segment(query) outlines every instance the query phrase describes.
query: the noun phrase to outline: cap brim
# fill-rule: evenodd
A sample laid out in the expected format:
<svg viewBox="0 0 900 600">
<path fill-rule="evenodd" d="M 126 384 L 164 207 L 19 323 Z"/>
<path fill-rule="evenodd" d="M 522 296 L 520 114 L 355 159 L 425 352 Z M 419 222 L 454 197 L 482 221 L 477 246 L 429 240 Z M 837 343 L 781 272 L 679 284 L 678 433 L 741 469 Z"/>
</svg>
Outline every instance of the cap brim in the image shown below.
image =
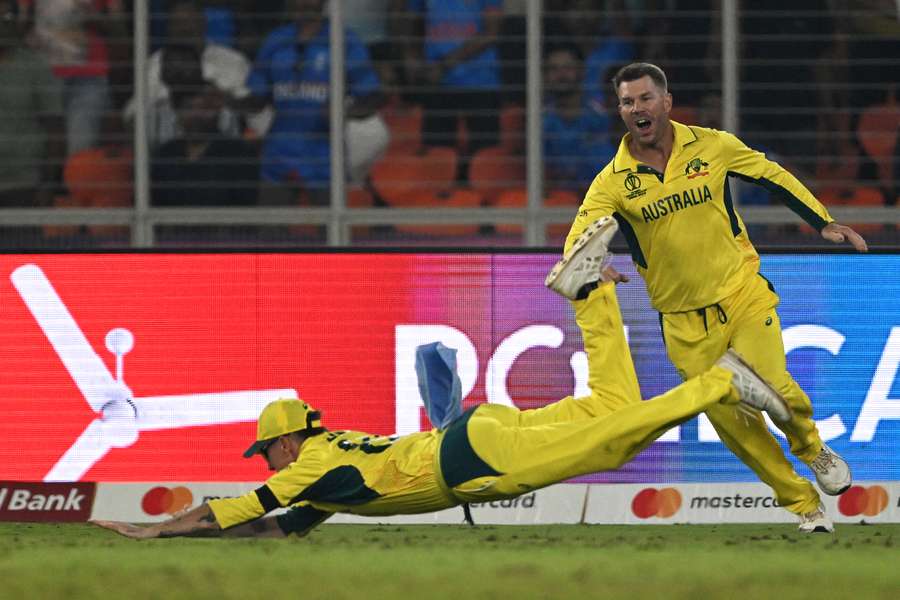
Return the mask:
<svg viewBox="0 0 900 600">
<path fill-rule="evenodd" d="M 243 454 L 244 458 L 252 458 L 255 454 L 261 453 L 262 449 L 270 440 L 260 440 L 251 445 Z"/>
</svg>

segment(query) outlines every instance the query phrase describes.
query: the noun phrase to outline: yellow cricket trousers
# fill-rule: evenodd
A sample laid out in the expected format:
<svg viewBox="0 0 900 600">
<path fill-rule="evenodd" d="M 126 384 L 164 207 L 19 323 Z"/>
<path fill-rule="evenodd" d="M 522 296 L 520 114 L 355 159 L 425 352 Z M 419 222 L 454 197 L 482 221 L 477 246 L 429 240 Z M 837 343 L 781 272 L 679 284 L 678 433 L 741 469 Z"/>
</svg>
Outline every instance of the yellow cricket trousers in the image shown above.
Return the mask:
<svg viewBox="0 0 900 600">
<path fill-rule="evenodd" d="M 661 323 L 668 356 L 683 378 L 687 379 L 705 371 L 730 347 L 740 353 L 787 401 L 793 412 L 792 421 L 777 426 L 786 434 L 793 454 L 807 464 L 814 459 L 823 446 L 812 416 L 812 408 L 809 398 L 786 370 L 786 361 L 779 318 L 775 309 L 779 300 L 766 279 L 757 275 L 735 294 L 710 307 L 684 312 L 662 314 Z M 819 494 L 810 482 L 796 473 L 760 414 L 753 418 L 729 406 L 713 405 L 705 412 L 725 445 L 773 489 L 781 506 L 797 514 L 815 510 L 819 503 Z"/>
<path fill-rule="evenodd" d="M 576 302 L 576 309 L 580 319 L 593 325 L 589 341 L 585 339 L 593 394 L 580 398 L 568 397 L 540 409 L 520 410 L 506 406 L 489 404 L 478 406 L 465 421 L 465 436 L 448 430 L 441 453 L 446 482 L 460 501 L 478 502 L 514 496 L 580 475 L 619 468 L 666 431 L 724 400 L 730 404 L 739 401 L 731 384 L 732 373 L 718 367 L 712 368 L 663 395 L 648 401 L 641 401 L 633 365 L 624 335 L 621 318 L 613 284 L 604 284 L 591 294 L 591 301 Z M 471 448 L 458 448 L 470 443 Z M 471 470 L 462 466 L 472 464 Z"/>
</svg>

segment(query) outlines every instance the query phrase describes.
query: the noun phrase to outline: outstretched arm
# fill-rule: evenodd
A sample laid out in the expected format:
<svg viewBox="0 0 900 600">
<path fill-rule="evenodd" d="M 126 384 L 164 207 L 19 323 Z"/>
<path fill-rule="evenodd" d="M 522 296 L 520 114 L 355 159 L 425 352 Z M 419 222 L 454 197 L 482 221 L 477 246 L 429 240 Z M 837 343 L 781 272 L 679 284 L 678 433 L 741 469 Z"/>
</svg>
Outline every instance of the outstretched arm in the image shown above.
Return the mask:
<svg viewBox="0 0 900 600">
<path fill-rule="evenodd" d="M 177 515 L 166 521 L 145 526 L 127 522 L 96 520 L 91 522 L 96 525 L 116 532 L 124 536 L 136 539 L 148 539 L 160 537 L 177 537 L 182 536 L 205 537 L 212 537 L 221 536 L 223 532 L 209 506 L 205 503 L 197 507 Z"/>
<path fill-rule="evenodd" d="M 850 229 L 836 224 L 825 206 L 792 174 L 775 162 L 770 160 L 762 153 L 750 148 L 732 134 L 725 132 L 717 132 L 722 144 L 722 156 L 727 162 L 728 175 L 735 175 L 744 180 L 762 186 L 808 224 L 821 233 L 824 238 L 837 243 L 849 239 L 858 250 L 863 251 L 865 245 L 861 237 Z"/>
<path fill-rule="evenodd" d="M 116 532 L 126 537 L 137 539 L 144 539 L 174 537 L 282 537 L 286 535 L 279 526 L 276 517 L 269 517 L 258 519 L 227 529 L 221 529 L 207 503 L 180 514 L 167 521 L 147 526 L 124 522 L 99 520 L 91 522 L 96 525 Z"/>
</svg>

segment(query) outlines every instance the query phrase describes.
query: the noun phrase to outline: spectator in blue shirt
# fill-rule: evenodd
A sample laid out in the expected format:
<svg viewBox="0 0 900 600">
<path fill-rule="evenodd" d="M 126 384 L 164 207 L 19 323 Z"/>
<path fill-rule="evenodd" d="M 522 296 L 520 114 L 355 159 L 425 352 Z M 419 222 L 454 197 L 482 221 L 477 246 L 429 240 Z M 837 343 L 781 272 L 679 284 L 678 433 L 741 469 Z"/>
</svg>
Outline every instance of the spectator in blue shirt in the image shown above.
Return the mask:
<svg viewBox="0 0 900 600">
<path fill-rule="evenodd" d="M 408 9 L 419 17 L 411 32 L 422 31 L 422 36 L 409 35 L 406 56 L 410 80 L 421 86 L 424 111 L 423 129 L 423 143 L 430 146 L 460 147 L 457 137 L 458 119 L 463 118 L 467 130 L 468 142 L 461 157 L 459 179 L 466 180 L 469 159 L 478 149 L 498 144 L 499 135 L 499 94 L 500 80 L 496 45 L 502 21 L 502 0 L 409 0 Z"/>
<path fill-rule="evenodd" d="M 617 148 L 609 142 L 609 117 L 605 110 L 598 111 L 585 93 L 583 83 L 584 66 L 580 49 L 573 43 L 559 43 L 546 48 L 544 59 L 544 83 L 548 96 L 543 115 L 544 154 L 546 186 L 550 189 L 565 189 L 581 194 L 585 193 L 593 178 L 614 156 Z"/>
<path fill-rule="evenodd" d="M 273 106 L 275 114 L 273 123 L 263 143 L 260 176 L 261 180 L 260 203 L 267 205 L 292 205 L 304 198 L 311 205 L 327 205 L 330 178 L 329 107 L 329 74 L 330 68 L 329 39 L 330 25 L 323 12 L 324 0 L 290 0 L 290 13 L 294 18 L 294 22 L 274 30 L 264 39 L 247 82 L 251 95 L 246 101 L 231 100 L 233 104 L 250 111 L 256 110 L 268 103 Z M 347 102 L 345 115 L 347 119 L 371 117 L 383 102 L 379 80 L 370 62 L 367 49 L 351 30 L 345 30 L 345 63 Z"/>
<path fill-rule="evenodd" d="M 588 100 L 594 103 L 596 112 L 604 112 L 606 96 L 610 94 L 610 82 L 604 76 L 612 65 L 630 63 L 636 58 L 636 52 L 629 13 L 623 0 L 608 0 L 600 6 L 596 0 L 563 0 L 556 2 L 545 23 L 546 45 L 551 46 L 561 42 L 577 44 L 584 58 L 584 89 Z"/>
</svg>

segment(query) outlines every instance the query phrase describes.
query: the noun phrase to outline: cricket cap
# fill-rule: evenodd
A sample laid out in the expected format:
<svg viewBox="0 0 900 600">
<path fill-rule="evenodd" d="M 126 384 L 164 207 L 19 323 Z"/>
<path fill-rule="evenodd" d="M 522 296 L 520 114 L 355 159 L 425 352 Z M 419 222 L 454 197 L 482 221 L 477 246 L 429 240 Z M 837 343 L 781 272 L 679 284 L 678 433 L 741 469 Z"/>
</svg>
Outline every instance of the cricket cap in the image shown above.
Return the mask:
<svg viewBox="0 0 900 600">
<path fill-rule="evenodd" d="M 256 441 L 244 452 L 243 457 L 249 458 L 262 451 L 268 443 L 286 434 L 301 431 L 311 431 L 318 432 L 322 430 L 321 413 L 300 399 L 278 399 L 268 404 L 261 413 L 258 420 Z"/>
</svg>

